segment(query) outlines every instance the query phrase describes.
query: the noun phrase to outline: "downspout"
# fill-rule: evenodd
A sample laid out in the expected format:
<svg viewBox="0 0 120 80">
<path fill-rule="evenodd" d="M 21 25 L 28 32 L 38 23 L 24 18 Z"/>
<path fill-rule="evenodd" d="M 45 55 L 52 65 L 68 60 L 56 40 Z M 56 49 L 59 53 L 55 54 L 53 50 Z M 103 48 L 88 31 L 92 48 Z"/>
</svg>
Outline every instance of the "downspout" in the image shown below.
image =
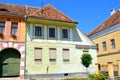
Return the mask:
<svg viewBox="0 0 120 80">
<path fill-rule="evenodd" d="M 26 69 L 26 55 L 27 43 L 27 15 L 24 16 L 25 24 L 25 55 L 24 68 L 24 78 L 27 78 L 25 77 Z"/>
</svg>

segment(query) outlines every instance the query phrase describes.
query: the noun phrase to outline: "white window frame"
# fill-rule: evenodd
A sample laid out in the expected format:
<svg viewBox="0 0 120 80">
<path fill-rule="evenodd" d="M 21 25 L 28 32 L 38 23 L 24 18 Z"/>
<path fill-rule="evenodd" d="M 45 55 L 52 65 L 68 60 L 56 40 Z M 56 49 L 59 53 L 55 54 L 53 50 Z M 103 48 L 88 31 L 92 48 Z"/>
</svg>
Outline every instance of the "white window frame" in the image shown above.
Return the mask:
<svg viewBox="0 0 120 80">
<path fill-rule="evenodd" d="M 5 26 L 6 22 L 4 21 L 0 21 L 0 23 L 4 23 L 4 27 L 3 24 L 0 28 L 2 29 L 0 29 L 0 33 L 4 34 L 5 32 Z M 1 30 L 4 29 L 3 31 Z"/>
<path fill-rule="evenodd" d="M 10 34 L 13 35 L 18 35 L 19 31 L 18 33 L 19 26 L 19 23 L 17 22 L 11 22 L 11 32 Z M 17 30 L 15 33 L 12 33 L 12 28 L 15 30 L 13 32 L 16 30 Z M 15 27 L 12 26 L 13 24 L 17 24 L 17 26 Z"/>
<path fill-rule="evenodd" d="M 115 39 L 111 39 L 111 47 L 112 49 L 116 48 Z M 114 45 L 112 41 L 112 40 L 114 40 Z"/>
<path fill-rule="evenodd" d="M 55 26 L 48 26 L 48 38 L 56 38 L 57 37 L 56 33 L 57 31 Z M 55 37 L 50 37 L 49 34 L 49 29 L 51 28 L 55 28 Z"/>
<path fill-rule="evenodd" d="M 70 35 L 69 34 L 70 33 L 69 28 L 65 27 L 62 27 L 61 30 L 61 38 L 67 40 L 68 40 Z M 67 29 L 68 32 L 68 38 L 63 38 L 62 33 L 62 31 L 63 29 Z"/>
<path fill-rule="evenodd" d="M 43 37 L 44 33 L 43 29 L 43 25 L 39 24 L 34 24 L 34 37 L 41 37 L 39 38 Z M 41 27 L 41 32 L 42 30 L 41 36 L 35 36 L 35 27 Z"/>
<path fill-rule="evenodd" d="M 104 51 L 108 50 L 107 49 L 107 45 L 105 40 L 103 43 L 102 41 L 102 46 Z M 105 42 L 105 46 L 104 44 Z"/>
</svg>

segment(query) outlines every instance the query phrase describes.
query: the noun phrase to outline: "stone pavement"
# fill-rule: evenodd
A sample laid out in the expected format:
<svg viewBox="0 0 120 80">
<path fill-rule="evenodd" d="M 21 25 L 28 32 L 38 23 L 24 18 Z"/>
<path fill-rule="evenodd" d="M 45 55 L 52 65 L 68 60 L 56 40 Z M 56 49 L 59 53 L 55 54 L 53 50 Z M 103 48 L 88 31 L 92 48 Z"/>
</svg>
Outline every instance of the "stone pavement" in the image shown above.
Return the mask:
<svg viewBox="0 0 120 80">
<path fill-rule="evenodd" d="M 0 80 L 34 80 L 35 79 L 31 79 L 21 79 L 18 77 L 12 77 L 8 78 L 0 78 Z M 35 80 L 62 80 L 60 79 L 56 78 L 52 79 L 44 78 L 39 79 L 41 78 L 37 79 L 36 78 Z"/>
<path fill-rule="evenodd" d="M 19 78 L 19 77 L 8 77 L 8 78 L 0 78 L 0 80 L 22 80 L 22 79 Z M 25 80 L 23 79 L 23 80 Z"/>
</svg>

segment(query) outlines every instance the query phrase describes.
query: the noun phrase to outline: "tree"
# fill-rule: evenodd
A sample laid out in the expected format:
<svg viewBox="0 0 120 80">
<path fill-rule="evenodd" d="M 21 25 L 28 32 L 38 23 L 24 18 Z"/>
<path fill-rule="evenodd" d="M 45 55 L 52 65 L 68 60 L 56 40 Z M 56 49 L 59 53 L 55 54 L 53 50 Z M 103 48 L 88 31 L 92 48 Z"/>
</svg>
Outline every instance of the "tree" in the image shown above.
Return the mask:
<svg viewBox="0 0 120 80">
<path fill-rule="evenodd" d="M 81 58 L 81 59 L 82 62 L 81 62 L 87 69 L 91 63 L 92 65 L 92 58 L 90 54 L 83 54 Z"/>
</svg>

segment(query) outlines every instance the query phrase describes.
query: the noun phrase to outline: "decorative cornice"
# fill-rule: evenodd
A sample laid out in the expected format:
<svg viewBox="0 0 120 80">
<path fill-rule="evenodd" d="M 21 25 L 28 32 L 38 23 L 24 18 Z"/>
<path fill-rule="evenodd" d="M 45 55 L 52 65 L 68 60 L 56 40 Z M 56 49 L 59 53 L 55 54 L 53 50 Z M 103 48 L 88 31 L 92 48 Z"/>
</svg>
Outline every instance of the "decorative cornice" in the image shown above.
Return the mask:
<svg viewBox="0 0 120 80">
<path fill-rule="evenodd" d="M 97 57 L 100 57 L 113 55 L 120 54 L 120 51 L 116 52 L 114 52 L 105 54 L 97 55 Z"/>
<path fill-rule="evenodd" d="M 73 23 L 78 24 L 78 22 L 73 21 L 75 22 L 70 21 L 62 20 L 50 19 L 41 17 L 31 16 L 26 17 L 29 19 L 38 19 L 39 21 L 39 19 L 43 20 L 56 21 L 62 22 Z"/>
<path fill-rule="evenodd" d="M 76 48 L 79 49 L 84 49 L 82 48 L 87 49 L 96 49 L 98 47 L 95 45 L 76 45 Z"/>
</svg>

